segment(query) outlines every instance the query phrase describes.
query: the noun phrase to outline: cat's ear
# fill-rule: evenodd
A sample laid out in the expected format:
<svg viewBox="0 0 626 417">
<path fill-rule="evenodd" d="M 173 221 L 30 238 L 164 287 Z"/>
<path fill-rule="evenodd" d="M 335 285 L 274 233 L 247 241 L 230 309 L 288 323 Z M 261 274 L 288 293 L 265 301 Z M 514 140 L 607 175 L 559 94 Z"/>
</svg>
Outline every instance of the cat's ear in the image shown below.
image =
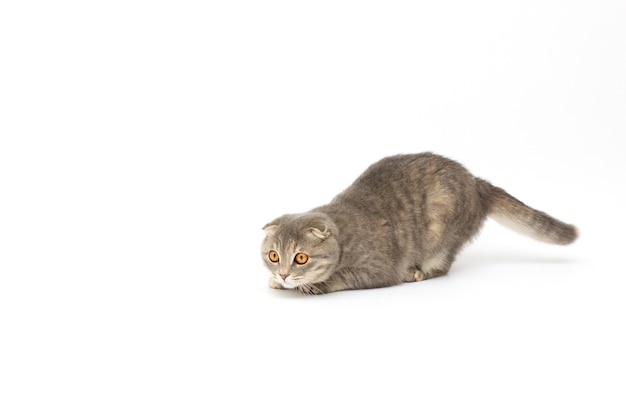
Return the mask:
<svg viewBox="0 0 626 417">
<path fill-rule="evenodd" d="M 278 227 L 278 224 L 275 223 L 275 221 L 264 226 L 263 229 L 265 231 L 266 235 L 270 236 L 274 234 L 276 231 Z"/>
<path fill-rule="evenodd" d="M 310 227 L 308 230 L 312 235 L 319 239 L 323 240 L 327 239 L 330 235 L 331 234 L 327 227 L 325 227 L 323 231 L 315 227 Z"/>
</svg>

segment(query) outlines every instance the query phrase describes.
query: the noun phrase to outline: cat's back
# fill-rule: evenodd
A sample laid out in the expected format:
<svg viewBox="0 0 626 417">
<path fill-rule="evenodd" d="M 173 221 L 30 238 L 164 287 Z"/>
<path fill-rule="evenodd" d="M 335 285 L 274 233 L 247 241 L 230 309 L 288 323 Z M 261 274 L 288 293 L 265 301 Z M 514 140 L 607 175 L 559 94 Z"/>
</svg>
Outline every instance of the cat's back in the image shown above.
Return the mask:
<svg viewBox="0 0 626 417">
<path fill-rule="evenodd" d="M 461 164 L 445 157 L 428 152 L 414 154 L 402 154 L 384 158 L 370 166 L 354 181 L 352 188 L 364 188 L 384 194 L 385 190 L 394 191 L 400 191 L 404 188 L 414 189 L 415 187 L 426 188 L 433 186 L 446 186 L 455 183 L 473 182 L 474 178 Z"/>
<path fill-rule="evenodd" d="M 377 216 L 396 216 L 405 214 L 410 216 L 425 215 L 432 210 L 444 211 L 446 215 L 452 217 L 462 212 L 465 204 L 476 201 L 478 197 L 475 184 L 476 178 L 457 162 L 436 154 L 426 152 L 415 154 L 402 154 L 384 158 L 370 166 L 356 179 L 354 183 L 332 201 L 330 205 L 343 211 L 347 207 L 353 211 L 368 212 Z"/>
</svg>

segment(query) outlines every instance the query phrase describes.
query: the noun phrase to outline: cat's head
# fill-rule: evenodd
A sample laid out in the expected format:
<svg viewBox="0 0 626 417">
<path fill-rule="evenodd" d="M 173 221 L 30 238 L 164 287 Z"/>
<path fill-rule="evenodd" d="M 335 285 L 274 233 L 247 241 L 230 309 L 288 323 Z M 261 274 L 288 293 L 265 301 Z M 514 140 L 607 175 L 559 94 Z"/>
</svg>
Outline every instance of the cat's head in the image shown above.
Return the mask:
<svg viewBox="0 0 626 417">
<path fill-rule="evenodd" d="M 292 289 L 321 282 L 327 279 L 334 270 L 338 262 L 340 253 L 337 238 L 337 227 L 325 213 L 314 213 L 292 214 L 285 215 L 269 223 L 263 229 L 267 233 L 262 245 L 262 256 L 266 266 L 272 273 L 273 286 Z"/>
</svg>

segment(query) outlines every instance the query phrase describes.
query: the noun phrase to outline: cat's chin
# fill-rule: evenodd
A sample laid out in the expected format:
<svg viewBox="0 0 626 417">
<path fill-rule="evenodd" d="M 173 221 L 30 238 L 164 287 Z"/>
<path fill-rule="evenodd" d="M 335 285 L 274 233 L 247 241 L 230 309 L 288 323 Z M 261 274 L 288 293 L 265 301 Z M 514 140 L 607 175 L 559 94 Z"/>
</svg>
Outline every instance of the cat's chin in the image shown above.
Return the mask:
<svg viewBox="0 0 626 417">
<path fill-rule="evenodd" d="M 300 291 L 304 287 L 308 288 L 315 284 L 306 280 L 301 279 L 295 280 L 290 279 L 292 278 L 287 278 L 287 280 L 281 280 L 283 279 L 275 276 L 271 276 L 269 284 L 271 288 L 278 289 L 294 289 Z"/>
<path fill-rule="evenodd" d="M 301 281 L 295 282 L 291 280 L 288 278 L 287 280 L 278 284 L 280 285 L 285 289 L 296 289 L 304 284 L 306 284 L 306 282 Z"/>
<path fill-rule="evenodd" d="M 281 280 L 283 279 L 275 276 L 270 277 L 270 282 L 269 284 L 271 288 L 278 289 L 294 289 L 299 288 L 297 287 L 302 284 L 296 283 L 290 280 L 289 278 L 285 281 Z"/>
</svg>

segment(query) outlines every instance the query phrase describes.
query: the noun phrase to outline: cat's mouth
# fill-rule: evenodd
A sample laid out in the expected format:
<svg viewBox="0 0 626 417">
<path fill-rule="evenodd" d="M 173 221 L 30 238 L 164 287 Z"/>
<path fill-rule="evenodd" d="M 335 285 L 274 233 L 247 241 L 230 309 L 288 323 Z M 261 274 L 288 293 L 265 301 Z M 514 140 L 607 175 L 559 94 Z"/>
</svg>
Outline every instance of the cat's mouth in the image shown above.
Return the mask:
<svg viewBox="0 0 626 417">
<path fill-rule="evenodd" d="M 280 284 L 283 288 L 290 289 L 295 289 L 301 286 L 307 282 L 305 277 L 301 276 L 295 276 L 291 275 L 284 279 L 279 276 L 275 275 L 274 280 Z"/>
</svg>

